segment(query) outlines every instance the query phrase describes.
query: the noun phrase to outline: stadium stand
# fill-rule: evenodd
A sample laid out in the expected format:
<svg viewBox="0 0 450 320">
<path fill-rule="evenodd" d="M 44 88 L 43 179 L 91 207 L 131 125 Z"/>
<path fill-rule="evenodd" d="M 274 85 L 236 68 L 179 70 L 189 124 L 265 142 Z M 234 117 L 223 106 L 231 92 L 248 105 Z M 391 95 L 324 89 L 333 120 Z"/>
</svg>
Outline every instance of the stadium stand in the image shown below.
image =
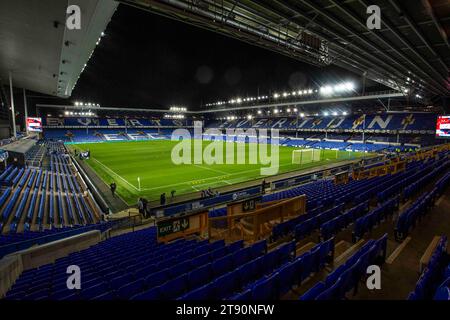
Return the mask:
<svg viewBox="0 0 450 320">
<path fill-rule="evenodd" d="M 204 124 L 206 128 L 229 129 L 278 129 L 288 138 L 281 144 L 296 147 L 306 146 L 315 148 L 356 151 L 374 152 L 410 149 L 435 144 L 433 127 L 437 116 L 430 114 L 405 114 L 366 115 L 365 126 L 362 116 L 355 115 L 344 117 L 316 117 L 294 118 L 281 117 L 273 118 L 261 118 L 227 121 L 222 122 L 214 121 L 208 121 Z M 44 118 L 45 138 L 71 142 L 89 142 L 164 139 L 170 138 L 171 132 L 177 128 L 192 128 L 193 123 L 188 120 L 172 120 L 168 119 L 154 120 L 143 118 L 130 119 L 110 118 L 56 118 Z M 364 129 L 366 136 L 364 142 L 361 133 Z M 292 134 L 292 130 L 297 131 L 296 137 Z M 337 133 L 335 132 L 346 132 L 347 134 Z"/>
<path fill-rule="evenodd" d="M 1 218 L 0 225 L 0 252 L 2 256 L 15 250 L 27 248 L 35 244 L 41 244 L 90 230 L 97 229 L 104 231 L 107 226 L 99 223 L 101 212 L 79 175 L 73 167 L 71 160 L 65 152 L 65 148 L 61 143 L 53 142 L 40 142 L 34 150 L 33 155 L 39 154 L 39 161 L 33 160 L 33 164 L 42 165 L 22 168 L 10 165 L 0 174 L 0 184 L 1 188 L 0 205 Z M 43 159 L 49 162 L 47 169 L 42 166 Z"/>
</svg>

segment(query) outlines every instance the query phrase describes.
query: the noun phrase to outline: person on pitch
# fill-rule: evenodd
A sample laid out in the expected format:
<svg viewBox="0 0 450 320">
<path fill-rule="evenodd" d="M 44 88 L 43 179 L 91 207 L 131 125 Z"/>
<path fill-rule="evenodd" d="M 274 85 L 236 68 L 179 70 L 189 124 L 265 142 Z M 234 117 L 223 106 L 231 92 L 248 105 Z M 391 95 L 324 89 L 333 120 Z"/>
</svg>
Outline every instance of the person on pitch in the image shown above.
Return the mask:
<svg viewBox="0 0 450 320">
<path fill-rule="evenodd" d="M 117 187 L 114 181 L 110 184 L 110 189 L 113 197 L 115 198 L 115 192 Z"/>
</svg>

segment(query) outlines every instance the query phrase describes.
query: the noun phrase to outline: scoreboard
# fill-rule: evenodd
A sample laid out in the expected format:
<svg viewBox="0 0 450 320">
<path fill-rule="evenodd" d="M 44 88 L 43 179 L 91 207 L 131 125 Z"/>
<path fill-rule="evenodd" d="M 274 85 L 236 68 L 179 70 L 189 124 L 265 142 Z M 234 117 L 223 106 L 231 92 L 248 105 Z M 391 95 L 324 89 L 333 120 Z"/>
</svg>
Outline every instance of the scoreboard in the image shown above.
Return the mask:
<svg viewBox="0 0 450 320">
<path fill-rule="evenodd" d="M 450 138 L 450 116 L 438 116 L 437 120 L 436 131 L 436 138 Z"/>
</svg>

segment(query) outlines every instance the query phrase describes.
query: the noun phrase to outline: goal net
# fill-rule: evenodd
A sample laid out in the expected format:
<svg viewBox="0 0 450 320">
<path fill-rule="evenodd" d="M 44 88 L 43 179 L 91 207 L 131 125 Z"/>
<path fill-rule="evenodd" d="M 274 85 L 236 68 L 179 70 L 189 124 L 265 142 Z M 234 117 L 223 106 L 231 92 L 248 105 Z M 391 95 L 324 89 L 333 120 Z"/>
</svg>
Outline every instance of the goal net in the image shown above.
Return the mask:
<svg viewBox="0 0 450 320">
<path fill-rule="evenodd" d="M 321 151 L 323 151 L 319 149 L 315 149 L 309 148 L 311 149 L 305 149 L 293 150 L 292 155 L 292 163 L 295 164 L 301 164 L 299 165 L 320 161 L 321 159 Z"/>
</svg>

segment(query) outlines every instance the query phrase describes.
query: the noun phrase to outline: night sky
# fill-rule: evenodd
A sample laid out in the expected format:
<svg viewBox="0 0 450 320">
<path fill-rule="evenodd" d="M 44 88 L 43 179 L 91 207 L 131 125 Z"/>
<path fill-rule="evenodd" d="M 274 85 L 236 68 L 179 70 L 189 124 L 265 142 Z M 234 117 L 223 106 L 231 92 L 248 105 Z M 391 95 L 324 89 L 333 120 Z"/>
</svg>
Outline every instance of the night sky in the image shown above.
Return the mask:
<svg viewBox="0 0 450 320">
<path fill-rule="evenodd" d="M 167 108 L 172 105 L 185 106 L 192 110 L 197 109 L 203 104 L 237 97 L 265 95 L 278 91 L 306 88 L 310 86 L 314 88 L 323 84 L 347 80 L 360 81 L 358 76 L 336 67 L 318 68 L 261 48 L 205 30 L 121 4 L 112 18 L 101 41 L 80 78 L 72 94 L 71 101 L 79 100 L 88 102 L 99 103 L 103 106 L 132 107 Z"/>
</svg>

